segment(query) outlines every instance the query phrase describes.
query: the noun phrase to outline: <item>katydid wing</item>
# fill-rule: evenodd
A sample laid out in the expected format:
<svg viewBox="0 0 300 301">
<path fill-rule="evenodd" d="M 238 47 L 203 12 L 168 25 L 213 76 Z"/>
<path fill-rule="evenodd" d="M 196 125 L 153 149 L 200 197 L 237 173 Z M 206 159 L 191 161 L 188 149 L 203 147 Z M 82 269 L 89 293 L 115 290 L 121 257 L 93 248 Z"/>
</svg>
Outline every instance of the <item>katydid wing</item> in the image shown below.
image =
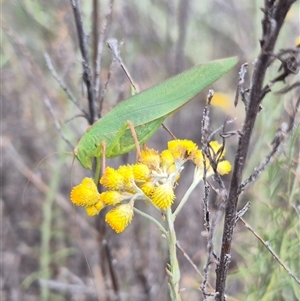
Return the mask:
<svg viewBox="0 0 300 301">
<path fill-rule="evenodd" d="M 164 121 L 167 118 L 178 110 L 192 99 L 200 92 L 234 67 L 238 61 L 237 57 L 233 57 L 225 59 L 218 60 L 199 65 L 185 71 L 159 84 L 125 100 L 118 105 L 102 118 L 96 122 L 84 133 L 74 151 L 75 156 L 85 168 L 92 169 L 91 157 L 101 157 L 101 143 L 105 141 L 108 149 L 113 142 L 115 144 L 111 151 L 106 154 L 109 159 L 126 153 L 135 148 L 135 144 L 130 129 L 126 129 L 116 144 L 115 139 L 118 134 L 127 121 L 131 121 L 134 126 L 138 139 L 141 144 L 147 141 L 157 130 Z"/>
</svg>

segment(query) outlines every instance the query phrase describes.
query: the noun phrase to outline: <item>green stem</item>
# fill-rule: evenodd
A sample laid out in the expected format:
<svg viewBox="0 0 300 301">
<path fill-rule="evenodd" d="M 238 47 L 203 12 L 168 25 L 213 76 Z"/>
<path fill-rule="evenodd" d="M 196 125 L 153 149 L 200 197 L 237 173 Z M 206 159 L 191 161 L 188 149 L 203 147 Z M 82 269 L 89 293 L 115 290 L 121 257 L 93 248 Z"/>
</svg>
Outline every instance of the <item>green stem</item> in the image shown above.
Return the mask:
<svg viewBox="0 0 300 301">
<path fill-rule="evenodd" d="M 149 215 L 145 213 L 134 207 L 133 209 L 134 211 L 135 212 L 146 218 L 155 223 L 165 236 L 168 237 L 168 232 L 166 230 L 156 219 Z"/>
<path fill-rule="evenodd" d="M 170 279 L 169 283 L 170 289 L 170 293 L 172 301 L 180 301 L 181 299 L 179 291 L 180 271 L 179 265 L 178 263 L 176 245 L 177 241 L 176 234 L 174 226 L 174 217 L 172 213 L 171 208 L 166 209 L 166 214 L 169 231 L 168 240 L 169 245 L 170 263 L 169 271 L 170 273 Z"/>
<path fill-rule="evenodd" d="M 176 209 L 173 214 L 173 220 L 174 222 L 176 218 L 179 213 L 189 198 L 190 195 L 199 183 L 200 181 L 200 177 L 196 175 L 196 170 L 195 168 L 195 172 L 193 181 L 191 185 L 187 191 L 186 192 L 181 201 Z"/>
<path fill-rule="evenodd" d="M 50 268 L 50 264 L 52 259 L 51 254 L 51 250 L 50 246 L 52 233 L 52 225 L 53 221 L 52 208 L 54 200 L 54 197 L 58 189 L 61 178 L 61 167 L 64 161 L 64 157 L 60 155 L 58 160 L 52 169 L 52 175 L 48 191 L 45 199 L 43 203 L 43 221 L 41 227 L 41 238 L 40 261 L 40 277 L 46 279 L 50 279 L 51 275 Z M 42 286 L 40 294 L 40 300 L 45 301 L 49 300 L 49 290 Z M 59 149 L 61 149 L 63 143 L 60 143 Z"/>
</svg>

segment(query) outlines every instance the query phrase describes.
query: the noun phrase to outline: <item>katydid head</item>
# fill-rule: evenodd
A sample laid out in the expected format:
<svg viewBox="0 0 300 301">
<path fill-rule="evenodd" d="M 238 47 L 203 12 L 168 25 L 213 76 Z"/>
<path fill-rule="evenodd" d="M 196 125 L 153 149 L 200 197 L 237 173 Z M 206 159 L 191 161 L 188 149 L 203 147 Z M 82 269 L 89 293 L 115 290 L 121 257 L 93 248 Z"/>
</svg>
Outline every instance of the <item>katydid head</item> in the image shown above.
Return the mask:
<svg viewBox="0 0 300 301">
<path fill-rule="evenodd" d="M 93 142 L 93 138 L 94 137 L 89 134 L 91 127 L 88 127 L 88 128 L 84 134 L 79 141 L 73 152 L 74 155 L 85 169 L 93 170 L 92 169 L 92 163 L 91 158 L 94 156 L 90 155 L 94 152 L 95 146 Z"/>
<path fill-rule="evenodd" d="M 74 155 L 85 169 L 93 170 L 92 169 L 92 164 L 91 157 L 88 156 L 86 150 L 83 148 L 82 148 L 80 144 L 78 145 L 77 145 L 73 152 Z"/>
</svg>

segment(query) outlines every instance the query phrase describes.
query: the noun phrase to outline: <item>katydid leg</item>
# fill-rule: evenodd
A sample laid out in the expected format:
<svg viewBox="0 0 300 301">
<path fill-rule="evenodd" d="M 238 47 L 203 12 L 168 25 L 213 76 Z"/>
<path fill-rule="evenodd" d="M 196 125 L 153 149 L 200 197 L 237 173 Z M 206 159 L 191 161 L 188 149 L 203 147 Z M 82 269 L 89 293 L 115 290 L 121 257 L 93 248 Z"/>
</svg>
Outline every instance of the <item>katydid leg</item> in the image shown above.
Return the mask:
<svg viewBox="0 0 300 301">
<path fill-rule="evenodd" d="M 121 137 L 123 136 L 125 132 L 128 128 L 128 126 L 127 121 L 120 129 L 117 134 L 114 138 L 112 142 L 111 142 L 109 146 L 106 150 L 107 157 L 110 158 L 113 151 L 113 150 L 120 141 Z"/>
<path fill-rule="evenodd" d="M 131 121 L 127 121 L 127 123 L 131 131 L 132 136 L 134 140 L 137 152 L 136 155 L 136 162 L 140 157 L 141 159 L 141 154 L 140 147 L 136 132 L 134 127 Z"/>
<path fill-rule="evenodd" d="M 137 156 L 138 158 L 141 156 L 140 147 L 136 132 L 134 126 L 132 122 L 128 120 L 121 128 L 114 139 L 112 143 L 111 141 L 109 148 L 107 150 L 107 157 L 110 157 L 111 152 L 120 140 L 123 135 L 128 128 L 130 129 L 137 151 Z"/>
</svg>

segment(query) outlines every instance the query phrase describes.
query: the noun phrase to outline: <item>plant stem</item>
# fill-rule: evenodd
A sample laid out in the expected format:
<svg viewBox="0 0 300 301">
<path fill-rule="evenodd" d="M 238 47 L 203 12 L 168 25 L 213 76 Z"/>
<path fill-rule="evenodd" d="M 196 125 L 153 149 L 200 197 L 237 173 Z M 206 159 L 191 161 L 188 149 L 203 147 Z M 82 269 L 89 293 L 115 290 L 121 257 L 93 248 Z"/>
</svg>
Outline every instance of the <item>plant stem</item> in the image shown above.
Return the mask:
<svg viewBox="0 0 300 301">
<path fill-rule="evenodd" d="M 194 177 L 192 184 L 190 186 L 183 197 L 175 211 L 174 210 L 173 217 L 173 222 L 174 222 L 177 216 L 189 198 L 189 197 L 192 192 L 196 187 L 199 183 L 200 182 L 199 177 L 195 176 L 197 175 L 195 174 Z M 196 173 L 197 168 L 196 170 L 195 168 L 195 172 Z"/>
<path fill-rule="evenodd" d="M 170 263 L 168 271 L 170 276 L 169 284 L 171 300 L 174 301 L 179 301 L 181 300 L 179 292 L 179 288 L 180 272 L 179 266 L 177 258 L 176 245 L 177 241 L 176 234 L 174 227 L 174 216 L 172 213 L 171 208 L 169 208 L 165 211 L 169 230 L 168 233 L 166 230 L 156 219 L 149 215 L 141 211 L 136 208 L 133 208 L 134 212 L 137 213 L 155 223 L 168 240 L 168 244 L 170 257 Z"/>
<path fill-rule="evenodd" d="M 168 236 L 169 249 L 170 259 L 169 274 L 170 272 L 170 279 L 169 283 L 170 287 L 170 293 L 172 301 L 180 301 L 181 299 L 179 291 L 180 271 L 179 265 L 178 263 L 176 245 L 177 241 L 176 234 L 174 226 L 174 217 L 172 213 L 171 208 L 166 209 L 166 214 L 169 231 Z"/>
<path fill-rule="evenodd" d="M 51 179 L 49 190 L 46 196 L 46 198 L 43 204 L 43 221 L 41 227 L 41 238 L 40 273 L 40 277 L 44 279 L 50 279 L 51 273 L 49 267 L 52 259 L 50 251 L 50 247 L 52 227 L 53 216 L 52 215 L 53 210 L 52 209 L 53 204 L 55 195 L 57 191 L 61 178 L 61 167 L 64 161 L 64 157 L 60 155 L 58 160 L 56 164 L 52 169 L 53 175 Z M 49 300 L 49 290 L 45 287 L 41 287 L 40 300 L 46 301 Z M 60 140 L 60 145 L 59 149 L 63 148 L 62 147 L 62 140 Z"/>
<path fill-rule="evenodd" d="M 222 243 L 220 259 L 216 271 L 216 301 L 225 301 L 225 288 L 229 264 L 231 260 L 231 250 L 233 238 L 233 233 L 237 211 L 238 199 L 238 195 L 248 152 L 252 133 L 261 102 L 265 95 L 263 85 L 266 72 L 270 62 L 270 53 L 273 53 L 275 44 L 286 15 L 295 0 L 280 0 L 278 1 L 265 1 L 264 16 L 262 23 L 263 25 L 263 33 L 261 41 L 261 51 L 256 61 L 255 67 L 252 76 L 252 85 L 250 90 L 249 101 L 247 107 L 245 120 L 239 141 L 235 159 L 230 188 L 226 205 Z"/>
<path fill-rule="evenodd" d="M 134 211 L 135 212 L 148 219 L 157 225 L 158 227 L 165 236 L 168 237 L 168 232 L 166 230 L 156 219 L 149 215 L 145 213 L 134 207 L 133 209 Z"/>
<path fill-rule="evenodd" d="M 71 0 L 71 4 L 73 9 L 74 15 L 77 31 L 80 49 L 82 57 L 83 77 L 83 81 L 85 82 L 87 90 L 89 107 L 89 118 L 88 120 L 90 125 L 94 123 L 97 119 L 96 109 L 96 105 L 95 92 L 93 86 L 92 73 L 89 55 L 87 39 L 83 26 L 82 13 L 80 6 L 80 0 Z"/>
</svg>

